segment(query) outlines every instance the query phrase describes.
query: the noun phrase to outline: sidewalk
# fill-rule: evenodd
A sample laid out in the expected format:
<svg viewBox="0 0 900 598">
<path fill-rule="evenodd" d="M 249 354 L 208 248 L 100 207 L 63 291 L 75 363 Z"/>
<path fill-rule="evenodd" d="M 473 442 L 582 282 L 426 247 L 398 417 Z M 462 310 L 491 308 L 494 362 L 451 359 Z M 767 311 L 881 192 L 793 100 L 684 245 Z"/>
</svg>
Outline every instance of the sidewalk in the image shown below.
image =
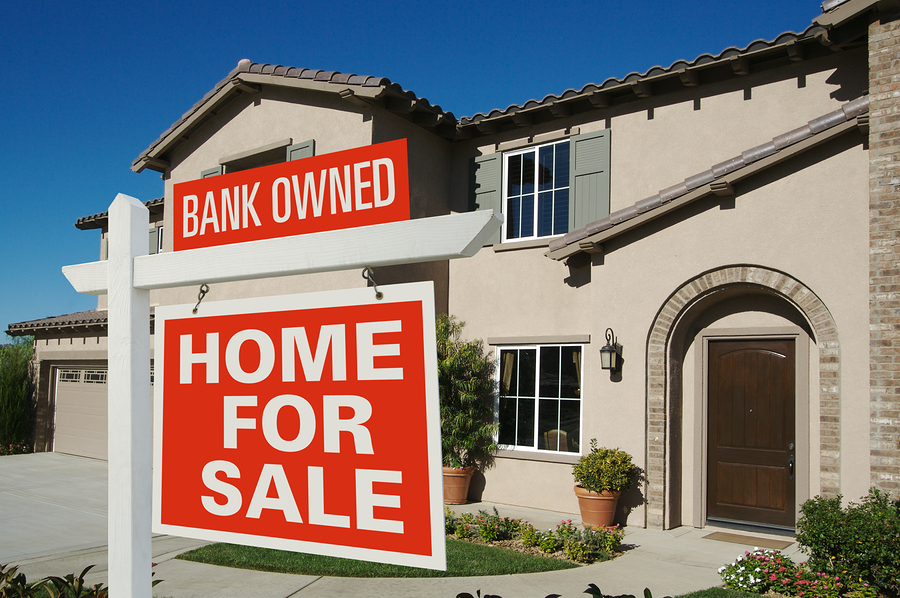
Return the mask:
<svg viewBox="0 0 900 598">
<path fill-rule="evenodd" d="M 259 572 L 192 563 L 175 559 L 179 553 L 204 545 L 203 541 L 167 536 L 153 537 L 152 549 L 155 577 L 164 581 L 154 588 L 153 596 L 176 598 L 324 598 L 353 596 L 454 598 L 459 592 L 494 594 L 506 598 L 543 598 L 551 593 L 569 597 L 581 596 L 590 583 L 596 584 L 605 594 L 633 594 L 640 597 L 645 587 L 652 591 L 654 598 L 673 596 L 722 584 L 716 570 L 756 545 L 773 540 L 792 542 L 792 537 L 706 527 L 705 529 L 681 528 L 664 532 L 639 528 L 625 528 L 626 553 L 614 560 L 564 571 L 492 577 L 416 579 L 366 579 L 321 577 Z M 48 453 L 0 458 L 0 478 L 5 479 L 5 487 L 0 489 L 0 563 L 17 565 L 30 581 L 49 576 L 81 572 L 87 565 L 95 565 L 87 577 L 88 583 L 107 583 L 106 514 L 107 467 L 105 462 Z M 456 513 L 498 510 L 501 515 L 524 519 L 540 529 L 554 528 L 562 519 L 578 520 L 578 515 L 483 503 L 451 507 Z M 717 531 L 733 534 L 729 542 L 706 538 Z M 793 557 L 800 556 L 795 542 L 782 551 Z"/>
</svg>

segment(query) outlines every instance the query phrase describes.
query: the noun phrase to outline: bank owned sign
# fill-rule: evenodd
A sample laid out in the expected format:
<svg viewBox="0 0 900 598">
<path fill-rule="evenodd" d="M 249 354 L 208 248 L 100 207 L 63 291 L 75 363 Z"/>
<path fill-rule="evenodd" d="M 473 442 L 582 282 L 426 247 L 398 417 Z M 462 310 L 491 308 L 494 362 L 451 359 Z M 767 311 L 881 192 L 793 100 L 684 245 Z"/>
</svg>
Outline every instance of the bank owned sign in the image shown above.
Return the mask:
<svg viewBox="0 0 900 598">
<path fill-rule="evenodd" d="M 174 189 L 174 224 L 173 247 L 175 251 L 407 220 L 410 218 L 409 204 L 407 146 L 406 139 L 402 139 L 293 161 L 175 184 Z"/>
<path fill-rule="evenodd" d="M 287 296 L 203 303 L 195 316 L 191 305 L 156 307 L 155 322 L 154 471 L 153 531 L 181 536 L 445 570 L 438 393 L 432 284 L 428 282 L 381 287 L 385 298 L 377 301 L 371 288 Z"/>
</svg>

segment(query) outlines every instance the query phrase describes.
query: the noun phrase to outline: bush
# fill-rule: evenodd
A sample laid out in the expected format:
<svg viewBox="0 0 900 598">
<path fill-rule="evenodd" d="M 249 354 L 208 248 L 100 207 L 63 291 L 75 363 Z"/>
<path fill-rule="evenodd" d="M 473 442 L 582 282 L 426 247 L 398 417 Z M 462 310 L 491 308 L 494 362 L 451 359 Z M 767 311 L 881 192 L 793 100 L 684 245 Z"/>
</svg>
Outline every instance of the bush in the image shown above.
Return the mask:
<svg viewBox="0 0 900 598">
<path fill-rule="evenodd" d="M 591 439 L 591 451 L 581 457 L 573 467 L 574 482 L 587 490 L 599 493 L 606 491 L 618 492 L 629 490 L 635 477 L 638 472 L 637 467 L 633 465 L 632 458 L 627 452 L 618 449 L 598 448 L 596 439 Z"/>
<path fill-rule="evenodd" d="M 0 455 L 30 452 L 30 441 L 33 410 L 33 372 L 32 363 L 33 349 L 31 337 L 21 337 L 6 345 L 0 346 Z"/>
<path fill-rule="evenodd" d="M 441 433 L 443 465 L 456 468 L 473 466 L 483 469 L 489 465 L 497 448 L 493 438 L 497 427 L 493 422 L 494 366 L 492 358 L 485 354 L 481 341 L 460 341 L 460 335 L 464 324 L 449 316 L 441 314 L 436 319 L 438 374 L 440 398 Z"/>
<path fill-rule="evenodd" d="M 810 556 L 808 563 L 811 569 L 827 574 L 840 575 L 872 584 L 888 595 L 900 596 L 898 581 L 900 576 L 900 507 L 887 494 L 873 488 L 860 503 L 850 503 L 845 509 L 841 507 L 841 497 L 833 498 L 817 497 L 805 502 L 801 508 L 801 517 L 797 524 L 796 538 L 802 550 Z"/>
<path fill-rule="evenodd" d="M 804 598 L 876 598 L 877 594 L 875 587 L 843 573 L 828 573 L 816 570 L 807 564 L 797 565 L 788 557 L 775 550 L 764 550 L 756 548 L 751 552 L 746 552 L 738 557 L 734 563 L 721 567 L 719 573 L 727 588 L 761 594 L 772 592 L 783 595 Z"/>
</svg>

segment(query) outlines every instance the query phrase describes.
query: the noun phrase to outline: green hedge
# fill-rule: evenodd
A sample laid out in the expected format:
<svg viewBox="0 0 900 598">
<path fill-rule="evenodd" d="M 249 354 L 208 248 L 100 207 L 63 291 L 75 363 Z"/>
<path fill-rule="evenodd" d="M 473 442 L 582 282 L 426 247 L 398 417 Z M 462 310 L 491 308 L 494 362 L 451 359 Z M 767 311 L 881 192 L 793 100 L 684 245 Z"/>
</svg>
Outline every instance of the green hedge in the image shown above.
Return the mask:
<svg viewBox="0 0 900 598">
<path fill-rule="evenodd" d="M 33 348 L 31 336 L 15 339 L 9 344 L 0 346 L 0 455 L 30 452 L 33 413 L 34 409 L 33 397 L 34 391 L 33 369 L 32 364 Z"/>
</svg>

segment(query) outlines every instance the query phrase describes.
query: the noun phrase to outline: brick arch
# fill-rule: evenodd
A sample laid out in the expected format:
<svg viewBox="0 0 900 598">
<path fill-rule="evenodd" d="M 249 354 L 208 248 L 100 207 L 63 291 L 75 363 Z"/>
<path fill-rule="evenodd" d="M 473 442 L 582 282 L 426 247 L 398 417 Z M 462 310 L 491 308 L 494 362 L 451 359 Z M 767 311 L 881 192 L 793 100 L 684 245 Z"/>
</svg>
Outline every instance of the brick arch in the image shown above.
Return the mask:
<svg viewBox="0 0 900 598">
<path fill-rule="evenodd" d="M 647 346 L 647 395 L 646 399 L 647 435 L 646 504 L 648 526 L 662 529 L 666 524 L 666 507 L 667 425 L 669 414 L 669 341 L 682 316 L 700 299 L 726 287 L 743 286 L 768 289 L 792 304 L 809 322 L 819 350 L 819 374 L 821 495 L 837 496 L 840 486 L 840 354 L 836 325 L 827 307 L 809 288 L 787 274 L 757 265 L 735 265 L 709 271 L 686 283 L 668 298 L 659 311 L 650 330 Z"/>
</svg>

